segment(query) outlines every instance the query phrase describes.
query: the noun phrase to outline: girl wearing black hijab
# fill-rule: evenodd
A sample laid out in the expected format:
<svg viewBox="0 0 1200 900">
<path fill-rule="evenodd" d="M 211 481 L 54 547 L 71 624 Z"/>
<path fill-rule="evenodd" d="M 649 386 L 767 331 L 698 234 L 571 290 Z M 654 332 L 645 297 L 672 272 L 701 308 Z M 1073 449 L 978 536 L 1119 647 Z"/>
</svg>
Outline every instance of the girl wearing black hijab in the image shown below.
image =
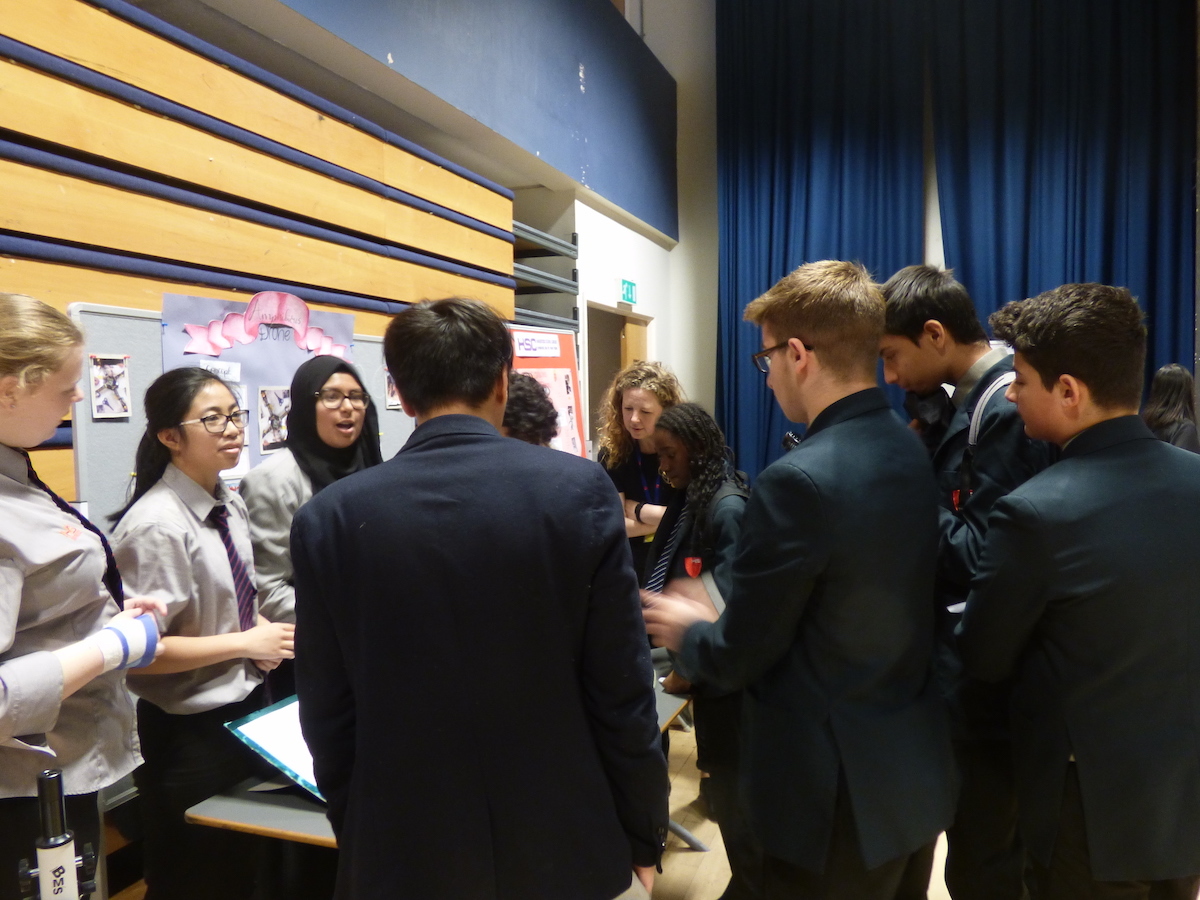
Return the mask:
<svg viewBox="0 0 1200 900">
<path fill-rule="evenodd" d="M 319 356 L 305 362 L 298 368 L 292 382 L 287 445 L 244 476 L 238 491 L 248 507 L 261 615 L 273 622 L 295 623 L 293 573 L 289 547 L 291 521 L 297 510 L 315 494 L 337 480 L 381 462 L 378 415 L 355 367 L 333 356 Z M 295 692 L 278 670 L 268 679 L 275 700 Z"/>
</svg>

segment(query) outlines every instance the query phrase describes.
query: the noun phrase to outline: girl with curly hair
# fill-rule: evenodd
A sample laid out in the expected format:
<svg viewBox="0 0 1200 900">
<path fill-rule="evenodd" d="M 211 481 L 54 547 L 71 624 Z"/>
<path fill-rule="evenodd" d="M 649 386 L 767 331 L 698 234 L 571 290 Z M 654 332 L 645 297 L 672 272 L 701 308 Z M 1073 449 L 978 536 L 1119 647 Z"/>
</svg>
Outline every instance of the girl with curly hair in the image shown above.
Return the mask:
<svg viewBox="0 0 1200 900">
<path fill-rule="evenodd" d="M 683 390 L 673 373 L 659 362 L 637 361 L 617 373 L 607 391 L 600 412 L 600 449 L 598 458 L 608 471 L 625 507 L 625 520 L 636 572 L 642 573 L 651 542 L 673 491 L 662 479 L 653 439 L 656 422 L 663 411 L 684 400 Z"/>
</svg>

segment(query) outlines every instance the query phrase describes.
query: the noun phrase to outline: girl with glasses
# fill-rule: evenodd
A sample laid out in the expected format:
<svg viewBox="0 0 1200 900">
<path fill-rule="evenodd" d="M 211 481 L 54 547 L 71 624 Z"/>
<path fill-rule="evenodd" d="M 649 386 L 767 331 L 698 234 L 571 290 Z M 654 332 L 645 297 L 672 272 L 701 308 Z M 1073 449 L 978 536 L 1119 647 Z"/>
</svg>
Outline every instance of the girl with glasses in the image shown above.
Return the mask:
<svg viewBox="0 0 1200 900">
<path fill-rule="evenodd" d="M 135 619 L 141 613 L 166 608 L 151 598 L 124 597 L 121 581 L 103 534 L 49 489 L 37 475 L 26 450 L 46 442 L 82 395 L 78 385 L 83 369 L 83 335 L 68 317 L 37 299 L 0 292 L 0 897 L 19 897 L 18 864 L 22 858 L 33 860 L 39 829 L 37 774 L 50 767 L 62 769 L 68 827 L 75 832 L 77 851 L 88 843 L 99 852 L 100 818 L 96 794 L 131 772 L 140 761 L 134 733 L 134 708 L 124 687 L 124 669 L 153 660 L 157 633 L 152 623 Z"/>
<path fill-rule="evenodd" d="M 289 543 L 292 520 L 297 510 L 317 493 L 337 480 L 381 462 L 378 414 L 354 366 L 334 356 L 318 356 L 304 362 L 293 375 L 286 447 L 270 456 L 243 477 L 238 492 L 248 508 L 261 612 L 270 621 L 295 623 L 293 573 Z M 272 698 L 278 700 L 295 693 L 292 664 L 287 662 L 268 676 Z"/>
<path fill-rule="evenodd" d="M 236 465 L 242 450 L 246 418 L 228 384 L 206 370 L 187 367 L 164 372 L 146 391 L 147 426 L 137 450 L 135 490 L 129 504 L 115 516 L 114 553 L 128 587 L 164 602 L 162 651 L 157 660 L 128 682 L 138 700 L 138 728 L 145 764 L 135 773 L 145 828 L 144 857 L 148 900 L 180 900 L 248 897 L 253 889 L 258 852 L 255 838 L 183 822 L 185 809 L 253 775 L 256 767 L 252 753 L 224 728 L 224 723 L 262 708 L 262 674 L 293 655 L 294 625 L 270 622 L 258 613 L 248 519 L 244 503 L 220 481 L 220 472 Z"/>
</svg>

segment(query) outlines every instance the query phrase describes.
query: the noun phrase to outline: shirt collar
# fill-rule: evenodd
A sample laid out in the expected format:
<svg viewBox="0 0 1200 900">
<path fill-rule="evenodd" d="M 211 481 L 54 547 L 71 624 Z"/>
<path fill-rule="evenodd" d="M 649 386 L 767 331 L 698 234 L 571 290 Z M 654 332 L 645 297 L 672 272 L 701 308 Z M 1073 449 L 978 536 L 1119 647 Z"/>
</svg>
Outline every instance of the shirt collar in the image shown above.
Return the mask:
<svg viewBox="0 0 1200 900">
<path fill-rule="evenodd" d="M 956 409 L 960 407 L 967 397 L 983 376 L 989 369 L 1009 355 L 1004 348 L 993 348 L 982 356 L 972 365 L 958 382 L 951 396 L 951 401 Z"/>
<path fill-rule="evenodd" d="M 24 485 L 29 485 L 27 456 L 23 451 L 0 444 L 0 474 Z"/>
<path fill-rule="evenodd" d="M 188 509 L 202 521 L 206 520 L 216 506 L 228 503 L 230 491 L 219 479 L 215 495 L 207 492 L 192 479 L 172 464 L 168 464 L 161 480 L 176 493 Z"/>
</svg>

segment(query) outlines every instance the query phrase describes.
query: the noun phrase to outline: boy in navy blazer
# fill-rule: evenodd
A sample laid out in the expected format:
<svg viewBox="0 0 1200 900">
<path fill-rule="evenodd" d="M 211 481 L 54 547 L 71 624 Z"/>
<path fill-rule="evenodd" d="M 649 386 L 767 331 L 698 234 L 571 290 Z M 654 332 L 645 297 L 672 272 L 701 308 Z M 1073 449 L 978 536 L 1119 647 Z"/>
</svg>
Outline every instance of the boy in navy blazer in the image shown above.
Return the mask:
<svg viewBox="0 0 1200 900">
<path fill-rule="evenodd" d="M 956 783 L 944 704 L 931 672 L 934 632 L 933 579 L 937 545 L 937 491 L 924 447 L 891 410 L 874 377 L 885 308 L 878 288 L 859 264 L 825 260 L 800 267 L 747 307 L 745 317 L 761 327 L 764 349 L 753 356 L 786 417 L 809 426 L 802 442 L 760 475 L 748 501 L 732 570 L 732 587 L 720 619 L 674 594 L 644 595 L 648 632 L 678 653 L 679 668 L 687 678 L 729 690 L 744 686 L 742 782 L 746 811 L 764 851 L 765 897 L 892 899 L 913 853 L 934 839 L 952 821 Z"/>
<path fill-rule="evenodd" d="M 992 349 L 967 289 L 947 270 L 918 264 L 897 271 L 883 286 L 886 308 L 885 333 L 879 346 L 885 380 L 919 396 L 936 395 L 948 403 L 950 414 L 943 434 L 932 448 L 932 462 L 939 489 L 938 614 L 938 675 L 949 703 L 956 756 L 962 780 L 954 824 L 947 832 L 946 884 L 953 900 L 1021 900 L 1025 895 L 1025 854 L 1018 837 L 1016 796 L 1008 728 L 1008 694 L 1004 686 L 983 685 L 963 678 L 953 636 L 982 553 L 988 515 L 996 501 L 1051 463 L 1051 445 L 1028 437 L 1015 405 L 1004 396 L 1005 380 L 1012 377 L 1012 356 L 1002 348 Z M 968 455 L 968 439 L 973 421 L 977 423 L 975 445 Z M 924 896 L 930 872 L 922 870 L 919 896 Z M 933 862 L 932 846 L 924 859 L 928 868 Z M 947 397 L 943 384 L 954 387 Z"/>
<path fill-rule="evenodd" d="M 301 722 L 340 849 L 336 898 L 449 900 L 606 900 L 647 896 L 666 832 L 668 785 L 658 732 L 649 655 L 620 503 L 605 472 L 595 462 L 501 436 L 513 342 L 503 320 L 481 303 L 451 299 L 415 305 L 394 317 L 384 338 L 385 357 L 406 411 L 418 420 L 415 432 L 394 459 L 334 483 L 298 511 L 291 535 L 297 599 L 297 669 Z"/>
<path fill-rule="evenodd" d="M 1141 311 L 1128 289 L 1075 283 L 1006 306 L 990 318 L 994 333 L 1014 346 L 1016 379 L 1008 389 L 1031 436 L 1062 446 L 1062 458 L 994 505 L 979 573 L 958 631 L 961 654 L 967 674 L 993 682 L 1012 677 L 1011 723 L 1022 835 L 1034 862 L 1039 900 L 1086 898 L 1195 898 L 1200 874 L 1200 572 L 1193 555 L 1200 542 L 1200 458 L 1157 440 L 1138 416 L 1147 335 Z"/>
</svg>

